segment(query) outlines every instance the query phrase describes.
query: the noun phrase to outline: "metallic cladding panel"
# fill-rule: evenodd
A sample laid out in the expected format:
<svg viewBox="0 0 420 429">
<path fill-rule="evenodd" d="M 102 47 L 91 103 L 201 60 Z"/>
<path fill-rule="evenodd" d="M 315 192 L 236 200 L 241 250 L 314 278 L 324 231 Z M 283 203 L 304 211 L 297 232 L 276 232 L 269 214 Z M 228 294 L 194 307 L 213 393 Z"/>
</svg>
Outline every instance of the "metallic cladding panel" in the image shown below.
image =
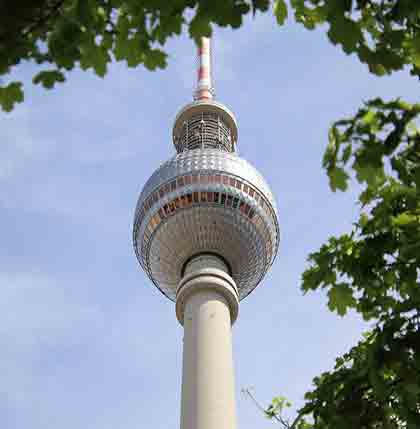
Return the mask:
<svg viewBox="0 0 420 429">
<path fill-rule="evenodd" d="M 179 176 L 190 172 L 199 174 L 202 171 L 212 171 L 227 172 L 243 179 L 260 190 L 265 196 L 276 212 L 276 204 L 272 192 L 262 176 L 249 162 L 233 153 L 229 153 L 215 149 L 197 149 L 180 153 L 164 163 L 154 172 L 145 185 L 138 201 L 136 212 L 141 205 L 151 192 L 160 185 Z"/>
</svg>

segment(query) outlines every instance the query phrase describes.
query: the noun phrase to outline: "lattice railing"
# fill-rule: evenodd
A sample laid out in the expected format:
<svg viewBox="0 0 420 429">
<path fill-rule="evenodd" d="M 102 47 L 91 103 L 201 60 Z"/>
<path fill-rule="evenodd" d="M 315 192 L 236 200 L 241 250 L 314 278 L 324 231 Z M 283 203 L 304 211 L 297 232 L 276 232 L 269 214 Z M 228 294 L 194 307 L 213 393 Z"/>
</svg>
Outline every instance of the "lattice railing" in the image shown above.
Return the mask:
<svg viewBox="0 0 420 429">
<path fill-rule="evenodd" d="M 174 138 L 174 143 L 178 153 L 188 150 L 210 148 L 214 148 L 229 152 L 235 152 L 235 142 L 233 140 L 231 130 L 218 114 L 210 113 L 202 113 L 192 117 L 184 123 L 180 134 Z"/>
</svg>

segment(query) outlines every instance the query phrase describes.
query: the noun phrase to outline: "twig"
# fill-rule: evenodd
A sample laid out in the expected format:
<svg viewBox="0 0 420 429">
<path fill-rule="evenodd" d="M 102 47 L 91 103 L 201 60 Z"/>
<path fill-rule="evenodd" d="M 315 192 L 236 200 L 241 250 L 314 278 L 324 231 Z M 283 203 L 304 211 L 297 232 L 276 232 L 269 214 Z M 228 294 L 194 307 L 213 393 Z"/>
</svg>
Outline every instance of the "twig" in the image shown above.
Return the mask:
<svg viewBox="0 0 420 429">
<path fill-rule="evenodd" d="M 245 394 L 247 394 L 257 407 L 263 414 L 267 416 L 267 414 L 266 410 L 257 400 L 251 392 L 249 388 L 243 388 L 242 391 Z M 280 423 L 287 429 L 292 429 L 288 422 L 285 421 L 280 415 L 274 414 L 271 416 Z"/>
</svg>

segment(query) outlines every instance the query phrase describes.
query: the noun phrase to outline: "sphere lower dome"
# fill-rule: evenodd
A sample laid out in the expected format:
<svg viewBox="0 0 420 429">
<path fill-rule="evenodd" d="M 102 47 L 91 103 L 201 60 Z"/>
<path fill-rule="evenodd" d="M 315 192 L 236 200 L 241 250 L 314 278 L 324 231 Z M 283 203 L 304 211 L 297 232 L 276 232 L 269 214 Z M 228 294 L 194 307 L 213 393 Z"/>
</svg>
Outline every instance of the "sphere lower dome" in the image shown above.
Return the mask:
<svg viewBox="0 0 420 429">
<path fill-rule="evenodd" d="M 175 300 L 177 287 L 182 277 L 184 265 L 193 257 L 201 253 L 214 253 L 225 260 L 237 285 L 240 299 L 248 295 L 258 284 L 272 263 L 277 252 L 279 241 L 279 230 L 274 198 L 267 184 L 254 167 L 234 153 L 228 153 L 215 149 L 195 149 L 180 153 L 162 165 L 151 177 L 146 184 L 141 194 L 136 208 L 133 234 L 135 252 L 140 263 L 156 286 L 170 299 Z"/>
</svg>

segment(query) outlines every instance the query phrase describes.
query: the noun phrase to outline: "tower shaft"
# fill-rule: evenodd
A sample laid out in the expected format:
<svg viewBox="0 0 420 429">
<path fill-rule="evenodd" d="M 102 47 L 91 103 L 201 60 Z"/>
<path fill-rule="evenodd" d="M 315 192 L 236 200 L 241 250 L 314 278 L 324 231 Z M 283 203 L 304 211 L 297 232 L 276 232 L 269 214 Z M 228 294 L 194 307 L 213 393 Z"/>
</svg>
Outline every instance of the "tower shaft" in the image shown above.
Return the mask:
<svg viewBox="0 0 420 429">
<path fill-rule="evenodd" d="M 223 262 L 213 255 L 199 256 L 200 261 L 187 268 L 185 277 L 180 284 L 177 300 L 177 315 L 184 328 L 183 365 L 182 395 L 181 412 L 181 429 L 236 429 L 236 417 L 235 396 L 231 325 L 236 318 L 238 309 L 238 303 L 236 287 L 234 282 L 224 269 Z M 218 265 L 223 269 L 213 268 Z"/>
</svg>

